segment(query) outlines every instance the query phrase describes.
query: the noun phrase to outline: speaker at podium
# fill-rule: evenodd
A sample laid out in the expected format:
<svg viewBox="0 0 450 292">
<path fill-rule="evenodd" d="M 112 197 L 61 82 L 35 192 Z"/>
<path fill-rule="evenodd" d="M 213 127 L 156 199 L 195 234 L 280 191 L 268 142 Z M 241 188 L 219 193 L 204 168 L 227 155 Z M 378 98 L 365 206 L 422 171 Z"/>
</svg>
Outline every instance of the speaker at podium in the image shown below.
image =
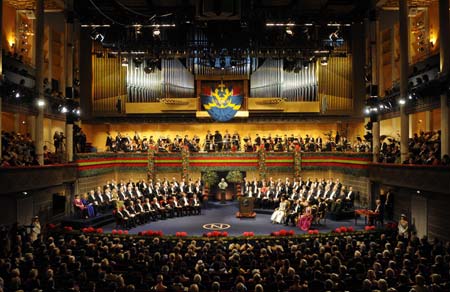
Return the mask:
<svg viewBox="0 0 450 292">
<path fill-rule="evenodd" d="M 256 217 L 256 213 L 254 211 L 254 204 L 255 198 L 253 197 L 240 197 L 238 198 L 239 204 L 239 210 L 236 214 L 237 219 L 238 218 L 254 218 Z"/>
</svg>

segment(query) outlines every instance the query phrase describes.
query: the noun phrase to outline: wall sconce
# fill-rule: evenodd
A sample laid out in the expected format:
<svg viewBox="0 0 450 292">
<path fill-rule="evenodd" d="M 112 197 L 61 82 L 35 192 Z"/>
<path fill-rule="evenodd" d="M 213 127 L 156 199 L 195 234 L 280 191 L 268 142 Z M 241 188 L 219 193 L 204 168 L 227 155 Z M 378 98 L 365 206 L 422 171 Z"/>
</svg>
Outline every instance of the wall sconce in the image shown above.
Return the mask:
<svg viewBox="0 0 450 292">
<path fill-rule="evenodd" d="M 434 48 L 434 47 L 436 43 L 437 38 L 435 34 L 434 33 L 430 33 L 429 44 L 430 42 L 430 47 L 433 48 Z"/>
</svg>

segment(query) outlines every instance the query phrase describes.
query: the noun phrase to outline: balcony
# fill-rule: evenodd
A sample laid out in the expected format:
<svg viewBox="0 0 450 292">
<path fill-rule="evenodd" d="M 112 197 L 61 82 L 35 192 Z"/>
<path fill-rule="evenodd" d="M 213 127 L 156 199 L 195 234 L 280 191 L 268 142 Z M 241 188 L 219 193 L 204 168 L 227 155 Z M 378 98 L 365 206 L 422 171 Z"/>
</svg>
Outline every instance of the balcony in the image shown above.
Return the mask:
<svg viewBox="0 0 450 292">
<path fill-rule="evenodd" d="M 53 186 L 61 185 L 65 183 L 74 182 L 77 178 L 77 171 L 76 164 L 58 164 L 56 165 L 40 166 L 20 167 L 0 168 L 0 185 L 2 186 L 0 189 L 0 194 L 5 194 L 47 188 Z"/>
</svg>

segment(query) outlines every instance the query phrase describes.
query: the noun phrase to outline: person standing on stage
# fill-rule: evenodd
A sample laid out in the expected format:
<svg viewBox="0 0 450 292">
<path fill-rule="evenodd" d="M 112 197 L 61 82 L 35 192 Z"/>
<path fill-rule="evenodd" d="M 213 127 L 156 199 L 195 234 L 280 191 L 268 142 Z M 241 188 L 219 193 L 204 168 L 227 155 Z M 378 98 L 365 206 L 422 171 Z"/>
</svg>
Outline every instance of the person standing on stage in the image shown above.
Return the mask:
<svg viewBox="0 0 450 292">
<path fill-rule="evenodd" d="M 399 222 L 398 223 L 398 232 L 400 239 L 408 239 L 409 237 L 409 224 L 407 218 L 408 217 L 404 214 L 401 214 L 401 218 Z"/>
<path fill-rule="evenodd" d="M 226 193 L 226 189 L 228 186 L 228 185 L 224 178 L 222 178 L 220 183 L 218 185 L 219 188 L 221 193 L 221 203 L 224 204 L 225 204 Z"/>
</svg>

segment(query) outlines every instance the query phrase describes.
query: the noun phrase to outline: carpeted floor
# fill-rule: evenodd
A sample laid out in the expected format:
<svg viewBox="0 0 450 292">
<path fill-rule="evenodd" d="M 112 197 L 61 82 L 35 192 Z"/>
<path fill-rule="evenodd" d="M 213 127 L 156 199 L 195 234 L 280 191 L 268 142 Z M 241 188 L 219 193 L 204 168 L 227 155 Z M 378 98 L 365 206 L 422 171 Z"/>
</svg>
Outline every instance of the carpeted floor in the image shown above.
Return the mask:
<svg viewBox="0 0 450 292">
<path fill-rule="evenodd" d="M 187 232 L 188 235 L 201 235 L 211 230 L 205 229 L 204 225 L 214 223 L 227 224 L 231 226 L 223 231 L 227 231 L 230 236 L 235 236 L 242 235 L 243 232 L 251 231 L 258 235 L 267 235 L 274 231 L 278 231 L 282 229 L 289 230 L 294 230 L 296 234 L 301 234 L 305 232 L 296 227 L 288 226 L 281 224 L 272 224 L 270 221 L 270 214 L 257 214 L 255 218 L 250 219 L 248 218 L 240 219 L 235 216 L 238 210 L 238 206 L 237 202 L 227 202 L 225 205 L 218 202 L 209 202 L 207 208 L 202 208 L 202 215 L 180 217 L 176 218 L 171 218 L 148 223 L 129 230 L 129 234 L 136 234 L 142 231 L 151 230 L 161 230 L 166 235 L 173 235 L 177 232 Z M 328 232 L 338 227 L 344 226 L 348 227 L 353 226 L 356 230 L 360 230 L 364 228 L 364 222 L 360 219 L 356 227 L 354 219 L 335 221 L 327 219 L 325 224 L 321 226 L 312 226 L 311 229 L 317 229 L 321 232 Z M 110 232 L 115 228 L 115 224 L 110 224 L 103 227 L 105 232 Z"/>
</svg>

